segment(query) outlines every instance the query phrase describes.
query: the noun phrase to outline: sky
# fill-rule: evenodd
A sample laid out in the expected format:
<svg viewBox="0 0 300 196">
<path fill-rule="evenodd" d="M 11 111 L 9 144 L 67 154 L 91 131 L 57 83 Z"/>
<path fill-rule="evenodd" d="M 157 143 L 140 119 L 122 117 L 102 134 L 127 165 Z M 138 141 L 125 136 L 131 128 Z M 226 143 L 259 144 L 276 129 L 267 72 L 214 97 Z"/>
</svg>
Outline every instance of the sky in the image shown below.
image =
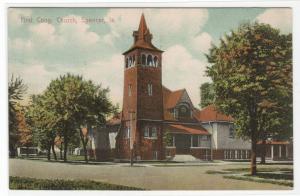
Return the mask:
<svg viewBox="0 0 300 196">
<path fill-rule="evenodd" d="M 205 82 L 212 81 L 205 74 L 206 67 L 209 66 L 205 56 L 212 44 L 218 45 L 219 41 L 224 35 L 237 28 L 241 23 L 256 21 L 269 24 L 286 34 L 292 32 L 292 10 L 288 8 L 166 8 L 141 9 L 134 8 L 9 8 L 8 13 L 8 74 L 21 77 L 29 88 L 24 100 L 28 100 L 29 95 L 42 93 L 52 79 L 67 73 L 80 74 L 86 79 L 90 79 L 104 87 L 109 87 L 110 91 L 109 96 L 114 104 L 118 103 L 122 106 L 124 61 L 122 53 L 128 49 L 133 43 L 132 32 L 138 29 L 141 13 L 144 13 L 148 27 L 153 36 L 153 44 L 164 51 L 162 58 L 162 71 L 163 85 L 172 90 L 186 88 L 193 103 L 197 107 L 200 101 L 200 92 L 199 87 Z"/>
</svg>

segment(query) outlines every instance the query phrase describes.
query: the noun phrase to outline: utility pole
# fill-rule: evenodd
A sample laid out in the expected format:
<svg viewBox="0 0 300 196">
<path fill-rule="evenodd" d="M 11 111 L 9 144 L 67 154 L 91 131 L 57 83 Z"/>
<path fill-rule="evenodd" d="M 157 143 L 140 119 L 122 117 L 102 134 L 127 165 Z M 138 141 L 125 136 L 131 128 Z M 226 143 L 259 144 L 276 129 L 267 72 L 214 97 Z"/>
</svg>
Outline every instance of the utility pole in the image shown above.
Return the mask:
<svg viewBox="0 0 300 196">
<path fill-rule="evenodd" d="M 213 161 L 213 146 L 212 141 L 213 143 L 213 137 L 212 139 L 213 135 L 213 125 L 209 120 L 209 124 L 211 127 L 211 135 L 209 136 L 210 140 L 210 160 Z"/>
<path fill-rule="evenodd" d="M 133 142 L 134 144 L 133 137 L 133 115 L 136 113 L 133 111 L 129 111 L 130 117 L 130 134 L 129 132 L 130 136 L 129 140 L 130 150 L 130 165 L 133 166 L 133 155 L 134 157 L 133 152 Z"/>
</svg>

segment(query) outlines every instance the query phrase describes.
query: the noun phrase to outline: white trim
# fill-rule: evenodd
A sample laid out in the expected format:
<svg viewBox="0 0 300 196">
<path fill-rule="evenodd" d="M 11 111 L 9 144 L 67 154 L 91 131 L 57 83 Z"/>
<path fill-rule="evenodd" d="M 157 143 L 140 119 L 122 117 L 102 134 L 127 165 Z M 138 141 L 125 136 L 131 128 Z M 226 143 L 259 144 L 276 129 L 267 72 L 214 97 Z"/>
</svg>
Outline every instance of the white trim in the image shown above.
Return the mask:
<svg viewBox="0 0 300 196">
<path fill-rule="evenodd" d="M 281 158 L 282 152 L 281 145 L 279 145 L 279 158 Z"/>
<path fill-rule="evenodd" d="M 198 125 L 202 126 L 201 122 L 197 123 L 188 123 L 176 121 L 165 121 L 162 123 L 169 124 L 185 124 L 194 125 Z"/>
<path fill-rule="evenodd" d="M 138 119 L 136 120 L 149 121 L 163 121 L 165 120 L 161 120 L 147 119 Z"/>
<path fill-rule="evenodd" d="M 144 139 L 148 139 L 153 140 L 157 139 L 157 137 L 144 137 Z"/>
<path fill-rule="evenodd" d="M 192 149 L 211 149 L 208 147 L 189 147 Z"/>
<path fill-rule="evenodd" d="M 205 124 L 216 123 L 227 123 L 234 124 L 234 122 L 232 121 L 201 121 L 201 124 Z"/>
<path fill-rule="evenodd" d="M 177 148 L 176 147 L 175 142 L 175 136 L 173 134 L 172 138 L 173 136 L 173 142 L 172 140 L 173 147 Z"/>
<path fill-rule="evenodd" d="M 271 145 L 271 158 L 273 161 L 274 155 L 274 148 L 273 150 L 274 146 L 275 145 Z"/>
</svg>

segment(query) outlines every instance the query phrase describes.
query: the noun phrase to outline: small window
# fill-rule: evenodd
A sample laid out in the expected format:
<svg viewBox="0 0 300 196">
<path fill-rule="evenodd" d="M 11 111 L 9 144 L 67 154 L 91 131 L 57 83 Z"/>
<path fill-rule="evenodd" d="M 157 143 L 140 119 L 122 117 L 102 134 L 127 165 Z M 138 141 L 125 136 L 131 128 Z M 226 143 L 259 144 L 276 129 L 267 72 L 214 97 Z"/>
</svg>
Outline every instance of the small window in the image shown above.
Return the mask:
<svg viewBox="0 0 300 196">
<path fill-rule="evenodd" d="M 132 86 L 133 85 L 129 84 L 128 89 L 128 96 L 131 96 L 132 94 Z"/>
<path fill-rule="evenodd" d="M 158 151 L 153 151 L 153 155 L 151 156 L 153 156 L 153 160 L 157 160 L 158 158 Z"/>
<path fill-rule="evenodd" d="M 151 136 L 151 137 L 156 138 L 157 136 L 157 131 L 156 127 L 152 127 Z"/>
<path fill-rule="evenodd" d="M 191 136 L 192 138 L 192 147 L 199 147 L 200 146 L 199 143 L 199 136 L 197 135 L 193 135 Z"/>
<path fill-rule="evenodd" d="M 135 61 L 135 57 L 134 55 L 132 59 L 134 59 L 132 61 L 132 65 L 135 66 L 136 65 Z"/>
<path fill-rule="evenodd" d="M 142 57 L 142 65 L 146 65 L 146 55 L 143 54 Z"/>
<path fill-rule="evenodd" d="M 153 92 L 152 94 L 152 84 L 148 84 L 148 95 L 151 96 L 152 96 Z"/>
<path fill-rule="evenodd" d="M 127 57 L 126 60 L 125 65 L 126 63 L 125 67 L 128 68 L 129 60 Z"/>
<path fill-rule="evenodd" d="M 235 137 L 234 134 L 234 127 L 235 126 L 231 125 L 229 127 L 229 138 L 234 138 Z"/>
<path fill-rule="evenodd" d="M 144 130 L 144 137 L 147 138 L 157 138 L 157 128 L 155 127 L 146 126 Z"/>
<path fill-rule="evenodd" d="M 145 127 L 144 132 L 144 137 L 149 137 L 149 127 Z"/>
<path fill-rule="evenodd" d="M 207 139 L 208 141 L 208 136 L 207 135 L 203 135 L 201 139 L 206 141 Z"/>
<path fill-rule="evenodd" d="M 157 67 L 158 67 L 158 59 L 156 55 L 154 58 L 154 66 Z"/>
<path fill-rule="evenodd" d="M 125 131 L 124 137 L 126 138 L 130 138 L 130 127 L 127 127 L 127 129 Z"/>
<path fill-rule="evenodd" d="M 132 61 L 132 57 L 130 57 L 129 60 L 129 67 L 131 67 L 133 63 Z"/>
<path fill-rule="evenodd" d="M 153 60 L 151 55 L 148 55 L 147 60 L 147 66 L 153 66 Z"/>
</svg>

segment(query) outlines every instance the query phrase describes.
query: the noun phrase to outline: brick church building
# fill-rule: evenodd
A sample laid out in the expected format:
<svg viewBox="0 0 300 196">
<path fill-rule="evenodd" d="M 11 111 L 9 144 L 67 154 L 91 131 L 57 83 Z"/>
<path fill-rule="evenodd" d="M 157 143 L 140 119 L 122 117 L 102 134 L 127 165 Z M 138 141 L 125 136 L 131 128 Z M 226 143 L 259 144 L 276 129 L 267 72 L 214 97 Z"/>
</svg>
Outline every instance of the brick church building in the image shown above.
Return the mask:
<svg viewBox="0 0 300 196">
<path fill-rule="evenodd" d="M 113 159 L 128 160 L 131 156 L 136 160 L 162 160 L 171 158 L 178 154 L 189 154 L 199 159 L 205 160 L 220 159 L 250 159 L 250 141 L 245 141 L 234 136 L 234 132 L 233 119 L 216 111 L 215 107 L 211 105 L 201 110 L 195 108 L 186 90 L 184 89 L 173 91 L 162 85 L 162 55 L 163 51 L 159 49 L 152 44 L 152 35 L 146 23 L 144 15 L 142 14 L 139 25 L 138 30 L 133 32 L 133 44 L 128 50 L 123 53 L 124 57 L 124 76 L 123 99 L 123 107 L 121 113 L 108 121 L 106 126 L 94 132 L 95 141 L 94 148 L 96 159 L 101 160 Z"/>
<path fill-rule="evenodd" d="M 210 159 L 212 153 L 211 146 L 211 134 L 202 126 L 200 116 L 200 111 L 194 107 L 186 90 L 184 89 L 173 91 L 162 85 L 162 55 L 163 51 L 159 49 L 152 44 L 152 35 L 146 23 L 144 15 L 142 14 L 138 30 L 133 32 L 133 44 L 128 50 L 123 53 L 124 57 L 124 82 L 123 107 L 121 115 L 120 129 L 116 138 L 116 143 L 115 156 L 120 159 L 129 159 L 131 153 L 134 158 L 138 160 L 159 160 L 164 159 L 168 156 L 174 156 L 174 154 L 191 154 L 199 158 Z M 171 137 L 171 145 L 165 145 L 164 138 L 167 132 Z"/>
</svg>

